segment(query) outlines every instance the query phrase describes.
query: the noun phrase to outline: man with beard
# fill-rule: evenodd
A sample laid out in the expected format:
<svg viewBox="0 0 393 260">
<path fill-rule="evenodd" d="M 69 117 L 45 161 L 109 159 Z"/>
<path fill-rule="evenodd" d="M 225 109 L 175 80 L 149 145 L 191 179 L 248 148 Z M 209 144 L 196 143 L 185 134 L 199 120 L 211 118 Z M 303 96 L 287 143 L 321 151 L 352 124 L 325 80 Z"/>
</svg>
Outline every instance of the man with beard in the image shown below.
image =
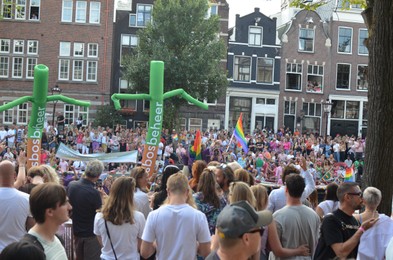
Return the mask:
<svg viewBox="0 0 393 260">
<path fill-rule="evenodd" d="M 234 181 L 234 174 L 231 168 L 226 164 L 222 163 L 221 165 L 217 167 L 215 171 L 216 181 L 219 185 L 223 192 L 224 197 L 228 202 L 229 187 L 230 183 Z"/>
<path fill-rule="evenodd" d="M 360 187 L 355 182 L 344 182 L 339 187 L 337 191 L 337 196 L 340 202 L 340 207 L 331 214 L 324 217 L 321 228 L 320 236 L 315 254 L 313 259 L 324 259 L 343 258 L 347 259 L 351 258 L 355 259 L 357 256 L 359 240 L 363 233 L 374 225 L 378 219 L 373 218 L 363 222 L 360 227 L 357 220 L 352 216 L 355 211 L 361 208 L 362 204 L 362 193 Z"/>
</svg>

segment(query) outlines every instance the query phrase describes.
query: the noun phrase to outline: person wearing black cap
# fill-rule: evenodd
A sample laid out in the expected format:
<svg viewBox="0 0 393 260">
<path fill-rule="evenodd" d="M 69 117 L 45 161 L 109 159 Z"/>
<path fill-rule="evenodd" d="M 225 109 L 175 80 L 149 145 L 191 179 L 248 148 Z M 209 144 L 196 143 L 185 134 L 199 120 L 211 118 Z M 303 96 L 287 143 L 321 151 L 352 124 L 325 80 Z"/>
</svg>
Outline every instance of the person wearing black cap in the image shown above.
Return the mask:
<svg viewBox="0 0 393 260">
<path fill-rule="evenodd" d="M 247 201 L 240 201 L 227 206 L 222 210 L 217 219 L 217 225 L 216 225 L 219 244 L 218 250 L 210 253 L 206 260 L 229 259 L 239 259 L 237 260 L 247 259 L 251 256 L 259 252 L 261 243 L 261 237 L 264 231 L 264 227 L 272 222 L 272 213 L 267 210 L 257 212 Z"/>
</svg>

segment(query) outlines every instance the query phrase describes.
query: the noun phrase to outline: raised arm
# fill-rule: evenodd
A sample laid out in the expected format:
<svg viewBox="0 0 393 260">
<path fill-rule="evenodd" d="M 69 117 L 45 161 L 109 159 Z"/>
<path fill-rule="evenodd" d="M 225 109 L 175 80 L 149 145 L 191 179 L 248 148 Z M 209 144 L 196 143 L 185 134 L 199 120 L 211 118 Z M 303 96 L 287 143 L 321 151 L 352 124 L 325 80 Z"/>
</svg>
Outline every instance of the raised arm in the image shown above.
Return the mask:
<svg viewBox="0 0 393 260">
<path fill-rule="evenodd" d="M 121 109 L 120 100 L 151 100 L 151 96 L 148 94 L 113 94 L 111 97 L 111 98 L 114 103 L 115 109 L 117 110 Z"/>
<path fill-rule="evenodd" d="M 201 108 L 206 110 L 208 109 L 208 105 L 192 97 L 186 92 L 182 89 L 176 89 L 166 92 L 163 96 L 164 100 L 170 98 L 170 97 L 179 96 L 179 95 L 185 99 L 189 102 L 194 104 Z"/>
</svg>

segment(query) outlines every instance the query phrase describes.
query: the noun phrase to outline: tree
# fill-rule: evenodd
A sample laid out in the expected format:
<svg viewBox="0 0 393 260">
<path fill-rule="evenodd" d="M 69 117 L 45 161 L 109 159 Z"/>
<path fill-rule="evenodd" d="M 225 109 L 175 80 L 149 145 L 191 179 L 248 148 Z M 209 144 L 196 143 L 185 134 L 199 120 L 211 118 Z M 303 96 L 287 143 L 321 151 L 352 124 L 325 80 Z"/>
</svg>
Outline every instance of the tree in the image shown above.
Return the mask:
<svg viewBox="0 0 393 260">
<path fill-rule="evenodd" d="M 124 120 L 120 114 L 113 106 L 114 105 L 103 105 L 98 107 L 96 115 L 94 122 L 94 126 L 100 126 L 105 127 L 110 126 L 108 127 L 114 128 L 116 124 L 124 122 Z"/>
<path fill-rule="evenodd" d="M 362 13 L 363 18 L 368 30 L 369 36 L 366 42 L 369 52 L 368 81 L 369 85 L 368 92 L 368 126 L 366 142 L 365 159 L 365 166 L 363 178 L 366 187 L 371 186 L 375 187 L 381 190 L 383 198 L 379 208 L 381 212 L 390 215 L 392 208 L 393 180 L 393 174 L 390 172 L 393 168 L 393 153 L 389 150 L 393 145 L 393 140 L 392 136 L 393 124 L 392 116 L 393 110 L 393 21 L 393 4 L 392 0 L 343 0 L 343 6 L 349 6 L 349 4 L 361 4 L 365 9 Z M 298 4 L 305 0 L 295 0 L 291 5 L 302 7 Z M 326 2 L 329 0 L 324 0 L 320 2 Z"/>
<path fill-rule="evenodd" d="M 201 101 L 206 98 L 215 99 L 225 94 L 227 83 L 225 70 L 220 64 L 221 60 L 225 58 L 226 50 L 224 42 L 219 39 L 219 16 L 213 16 L 208 19 L 205 18 L 208 8 L 208 0 L 156 0 L 154 6 L 152 23 L 147 25 L 146 29 L 138 31 L 139 43 L 134 53 L 124 59 L 124 75 L 132 84 L 131 93 L 148 93 L 149 85 L 149 68 L 151 60 L 161 60 L 165 62 L 164 92 L 179 88 L 183 89 Z M 165 106 L 164 121 L 173 127 L 179 109 L 186 101 L 179 98 L 174 98 Z"/>
</svg>

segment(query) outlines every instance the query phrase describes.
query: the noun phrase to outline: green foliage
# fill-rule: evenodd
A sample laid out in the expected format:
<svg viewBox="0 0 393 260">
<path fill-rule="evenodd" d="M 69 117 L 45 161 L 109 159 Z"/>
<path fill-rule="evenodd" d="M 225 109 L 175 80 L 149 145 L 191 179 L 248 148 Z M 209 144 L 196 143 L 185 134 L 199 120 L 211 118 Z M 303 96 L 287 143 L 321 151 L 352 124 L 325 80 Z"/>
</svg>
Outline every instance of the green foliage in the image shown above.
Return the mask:
<svg viewBox="0 0 393 260">
<path fill-rule="evenodd" d="M 109 105 L 103 105 L 98 107 L 96 114 L 95 120 L 94 120 L 93 124 L 95 127 L 99 126 L 106 127 L 108 126 L 112 128 L 115 125 L 119 123 L 123 123 L 125 121 L 117 110 L 116 111 L 113 105 L 107 104 Z"/>
<path fill-rule="evenodd" d="M 225 59 L 226 51 L 225 44 L 219 37 L 219 17 L 215 16 L 205 19 L 208 8 L 208 0 L 156 0 L 153 10 L 153 22 L 144 29 L 139 31 L 139 44 L 134 53 L 124 59 L 124 73 L 126 78 L 132 82 L 132 92 L 149 93 L 149 68 L 151 60 L 161 60 L 165 62 L 164 92 L 178 88 L 182 88 L 196 98 L 201 99 L 207 98 L 214 99 L 220 97 L 225 93 L 227 84 L 226 73 L 220 64 L 221 59 Z M 169 102 L 175 110 L 187 102 L 182 98 L 171 98 Z"/>
<path fill-rule="evenodd" d="M 295 7 L 307 10 L 316 10 L 317 8 L 326 4 L 333 0 L 314 0 L 311 2 L 307 2 L 307 0 L 293 0 L 290 4 L 291 7 Z M 361 4 L 361 6 L 364 10 L 367 6 L 366 0 L 343 0 L 342 3 L 342 10 L 346 10 L 350 9 L 350 5 L 357 4 Z"/>
</svg>

